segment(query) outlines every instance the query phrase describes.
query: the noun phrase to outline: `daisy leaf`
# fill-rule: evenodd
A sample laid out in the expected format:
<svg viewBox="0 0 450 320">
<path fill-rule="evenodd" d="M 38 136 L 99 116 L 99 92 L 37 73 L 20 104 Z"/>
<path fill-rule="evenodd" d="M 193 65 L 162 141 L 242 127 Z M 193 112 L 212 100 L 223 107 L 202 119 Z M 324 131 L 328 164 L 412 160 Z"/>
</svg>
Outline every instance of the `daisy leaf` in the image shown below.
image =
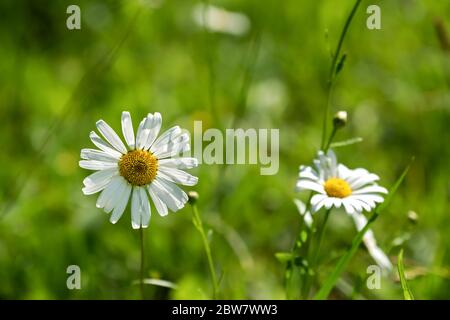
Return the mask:
<svg viewBox="0 0 450 320">
<path fill-rule="evenodd" d="M 344 270 L 359 247 L 363 239 L 364 235 L 370 227 L 373 222 L 378 218 L 379 214 L 389 203 L 392 199 L 395 193 L 407 174 L 414 159 L 414 156 L 408 165 L 393 185 L 390 190 L 390 191 L 383 204 L 379 205 L 374 211 L 371 217 L 369 218 L 367 223 L 361 231 L 357 233 L 353 240 L 350 248 L 346 252 L 339 260 L 333 270 L 326 279 L 324 283 L 320 289 L 314 297 L 314 299 L 323 300 L 327 298 L 341 274 Z"/>
<path fill-rule="evenodd" d="M 399 276 L 405 300 L 414 300 L 414 297 L 411 290 L 410 289 L 405 275 L 403 259 L 403 249 L 401 249 L 398 256 L 398 260 L 397 264 Z"/>
</svg>

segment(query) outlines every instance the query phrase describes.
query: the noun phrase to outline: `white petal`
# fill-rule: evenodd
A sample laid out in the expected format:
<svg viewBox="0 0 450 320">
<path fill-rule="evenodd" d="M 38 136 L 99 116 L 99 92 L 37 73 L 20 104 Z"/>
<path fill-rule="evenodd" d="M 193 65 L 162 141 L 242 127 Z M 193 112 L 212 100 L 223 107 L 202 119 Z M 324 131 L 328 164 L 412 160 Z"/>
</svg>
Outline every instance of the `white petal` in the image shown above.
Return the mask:
<svg viewBox="0 0 450 320">
<path fill-rule="evenodd" d="M 129 112 L 125 111 L 123 112 L 122 113 L 122 117 L 121 121 L 122 127 L 123 136 L 124 136 L 126 142 L 130 149 L 134 149 L 135 147 L 135 142 L 134 131 L 132 123 L 132 120 Z"/>
<path fill-rule="evenodd" d="M 370 212 L 372 210 L 372 206 L 369 204 L 361 200 L 357 199 L 354 200 L 361 202 L 360 203 L 362 207 L 363 207 L 365 211 Z"/>
<path fill-rule="evenodd" d="M 352 175 L 352 171 L 346 167 L 346 166 L 342 164 L 338 164 L 337 169 L 337 177 L 341 178 L 342 179 L 347 181 Z"/>
<path fill-rule="evenodd" d="M 375 193 L 385 193 L 387 194 L 388 192 L 386 188 L 376 185 L 372 185 L 360 189 L 354 190 L 353 190 L 352 194 L 358 194 Z"/>
<path fill-rule="evenodd" d="M 119 186 L 123 183 L 124 179 L 120 176 L 116 176 L 111 179 L 111 181 L 108 185 L 101 193 L 97 200 L 96 204 L 97 208 L 104 208 L 104 207 L 109 200 L 113 197 L 115 192 Z"/>
<path fill-rule="evenodd" d="M 363 202 L 368 206 L 371 208 L 372 208 L 376 207 L 376 203 L 372 200 L 367 198 L 362 198 L 361 195 L 352 195 L 348 197 L 348 199 L 355 200 L 362 202 Z M 370 211 L 369 209 L 368 211 Z"/>
<path fill-rule="evenodd" d="M 337 159 L 335 154 L 333 150 L 331 149 L 329 149 L 327 153 L 327 156 L 329 160 L 330 165 L 330 169 L 331 173 L 334 177 L 337 177 L 338 173 L 337 167 L 338 169 Z"/>
<path fill-rule="evenodd" d="M 159 144 L 161 145 L 159 147 L 154 149 L 153 153 L 156 157 L 160 159 L 170 157 L 172 157 L 182 152 L 190 150 L 188 149 L 190 148 L 186 148 L 189 144 L 189 135 L 187 134 L 182 134 L 174 140 L 169 142 L 169 143 L 163 145 Z"/>
<path fill-rule="evenodd" d="M 313 162 L 317 170 L 316 170 L 319 175 L 320 180 L 323 180 L 327 178 L 325 172 L 326 174 L 324 167 L 323 169 L 320 160 L 316 159 L 314 159 Z"/>
<path fill-rule="evenodd" d="M 296 186 L 298 190 L 312 190 L 322 194 L 325 194 L 325 191 L 323 185 L 317 183 L 309 180 L 298 180 Z"/>
<path fill-rule="evenodd" d="M 365 226 L 367 224 L 367 220 L 363 214 L 361 213 L 355 213 L 351 215 L 353 219 L 356 226 L 357 231 L 361 231 Z"/>
<path fill-rule="evenodd" d="M 324 198 L 317 203 L 317 204 L 312 207 L 312 211 L 315 212 L 319 211 L 325 204 L 327 202 L 328 198 L 329 197 L 326 197 Z"/>
<path fill-rule="evenodd" d="M 344 204 L 345 211 L 349 214 L 353 214 L 355 212 L 354 208 L 351 204 L 351 200 L 348 199 L 350 198 L 344 198 L 342 202 L 343 206 Z"/>
<path fill-rule="evenodd" d="M 157 155 L 155 154 L 156 155 L 158 159 L 170 158 L 176 156 L 180 154 L 182 154 L 191 150 L 190 148 L 190 144 L 188 142 L 184 142 L 182 143 L 176 144 L 171 147 L 167 150 L 163 152 L 161 152 Z"/>
<path fill-rule="evenodd" d="M 148 185 L 147 186 L 148 191 L 156 208 L 158 212 L 161 216 L 166 216 L 168 213 L 168 209 L 166 205 L 157 195 L 154 189 L 155 189 L 155 187 L 152 182 L 152 184 Z"/>
<path fill-rule="evenodd" d="M 91 186 L 103 183 L 105 180 L 108 181 L 112 178 L 112 176 L 118 173 L 118 170 L 115 168 L 110 168 L 112 169 L 107 169 L 98 171 L 90 175 L 83 180 L 83 184 L 86 186 Z"/>
<path fill-rule="evenodd" d="M 117 173 L 117 169 L 106 169 L 108 170 L 104 170 L 98 171 L 85 178 L 83 182 L 85 186 L 82 190 L 85 195 L 88 195 L 96 193 L 103 190 L 110 182 L 112 177 Z"/>
<path fill-rule="evenodd" d="M 350 170 L 349 174 L 350 174 L 348 181 L 349 183 L 354 181 L 362 176 L 369 174 L 369 173 L 366 169 L 362 168 L 358 168 L 356 169 Z"/>
<path fill-rule="evenodd" d="M 360 202 L 360 201 L 355 200 L 351 199 L 348 199 L 348 200 L 350 204 L 354 208 L 356 212 L 362 212 L 363 210 L 363 208 Z"/>
<path fill-rule="evenodd" d="M 336 160 L 334 153 L 330 150 L 331 151 L 330 156 L 324 154 L 322 150 L 318 152 L 318 157 L 319 163 L 316 164 L 320 167 L 324 174 L 324 178 L 336 177 L 337 171 L 336 173 L 336 168 L 335 164 Z"/>
<path fill-rule="evenodd" d="M 313 223 L 313 219 L 311 214 L 310 211 L 306 211 L 308 212 L 305 212 L 304 217 L 303 215 L 305 224 L 309 227 L 311 227 Z"/>
<path fill-rule="evenodd" d="M 333 198 L 333 203 L 334 207 L 339 208 L 341 207 L 342 203 L 342 199 L 338 198 Z"/>
<path fill-rule="evenodd" d="M 102 183 L 88 186 L 83 187 L 82 190 L 83 194 L 85 195 L 89 195 L 97 193 L 105 189 L 110 182 L 111 181 L 107 180 Z"/>
<path fill-rule="evenodd" d="M 378 195 L 374 194 L 365 194 L 363 195 L 357 195 L 358 199 L 360 199 L 364 201 L 367 200 L 372 201 L 378 203 L 382 203 L 384 200 L 384 198 Z"/>
<path fill-rule="evenodd" d="M 141 135 L 139 138 L 139 148 L 145 150 L 146 150 L 146 146 L 150 132 L 151 131 L 150 128 L 151 128 L 153 124 L 153 119 L 154 117 L 150 112 L 145 119 L 143 128 L 140 133 Z"/>
<path fill-rule="evenodd" d="M 353 179 L 349 181 L 349 184 L 353 191 L 354 190 L 355 190 L 370 183 L 372 183 L 380 179 L 379 178 L 377 175 L 370 173 L 369 174 L 365 174 L 358 177 L 357 179 Z"/>
<path fill-rule="evenodd" d="M 198 166 L 198 160 L 195 158 L 186 157 L 182 158 L 178 158 L 164 159 L 158 160 L 158 166 L 160 167 L 164 167 L 182 169 L 190 169 Z"/>
<path fill-rule="evenodd" d="M 188 186 L 193 186 L 197 184 L 198 180 L 198 178 L 188 173 L 178 169 L 164 167 L 160 167 L 157 174 L 158 175 L 165 179 L 169 181 Z"/>
<path fill-rule="evenodd" d="M 96 124 L 97 128 L 110 145 L 120 152 L 124 154 L 128 152 L 125 146 L 118 135 L 116 133 L 105 121 L 101 120 L 98 120 Z"/>
<path fill-rule="evenodd" d="M 109 162 L 117 162 L 121 158 L 119 157 L 113 156 L 106 152 L 94 149 L 90 149 L 84 148 L 86 149 L 82 149 L 80 153 L 80 157 L 83 159 L 89 160 L 93 160 Z"/>
<path fill-rule="evenodd" d="M 120 198 L 115 207 L 112 213 L 110 218 L 110 222 L 114 224 L 120 219 L 128 203 L 129 198 L 132 188 L 130 184 L 126 183 L 126 187 L 122 194 L 121 193 Z"/>
<path fill-rule="evenodd" d="M 327 196 L 322 194 L 315 194 L 311 199 L 311 204 L 312 206 L 316 206 L 319 202 L 326 198 L 327 198 Z"/>
<path fill-rule="evenodd" d="M 325 207 L 327 210 L 331 208 L 333 206 L 334 202 L 334 198 L 327 198 L 324 200 L 325 204 L 324 202 Z"/>
<path fill-rule="evenodd" d="M 116 206 L 120 199 L 128 184 L 124 179 L 121 179 L 121 181 L 114 191 L 112 197 L 105 203 L 104 210 L 106 213 L 110 213 Z"/>
<path fill-rule="evenodd" d="M 388 271 L 392 269 L 392 265 L 389 259 L 383 251 L 378 247 L 372 230 L 368 229 L 363 237 L 364 244 L 365 244 L 370 254 L 377 264 L 382 268 Z M 363 214 L 359 213 L 356 213 L 351 215 L 355 223 L 356 227 L 358 231 L 362 230 L 367 223 L 367 220 Z"/>
<path fill-rule="evenodd" d="M 140 123 L 137 130 L 136 137 L 136 142 L 135 144 L 137 149 L 142 149 L 142 146 L 143 148 L 145 142 L 144 139 L 146 137 L 145 134 L 145 127 L 147 119 L 148 118 L 144 118 Z"/>
<path fill-rule="evenodd" d="M 139 188 L 141 187 L 133 187 L 132 197 L 131 204 L 131 218 L 132 228 L 135 229 L 139 229 L 141 224 L 140 202 L 140 193 Z"/>
<path fill-rule="evenodd" d="M 308 211 L 306 211 L 306 206 L 301 200 L 295 199 L 294 198 L 294 203 L 295 203 L 301 216 L 302 216 L 305 223 L 307 227 L 311 227 L 313 220 L 311 213 Z"/>
<path fill-rule="evenodd" d="M 156 112 L 153 116 L 153 118 L 150 126 L 149 127 L 149 132 L 147 138 L 147 140 L 145 144 L 144 149 L 147 150 L 152 146 L 158 135 L 159 134 L 162 123 L 162 118 L 160 113 Z"/>
<path fill-rule="evenodd" d="M 104 182 L 105 183 L 93 185 L 83 187 L 82 190 L 83 194 L 88 195 L 94 194 L 103 190 L 110 182 L 111 181 L 106 181 Z"/>
<path fill-rule="evenodd" d="M 132 227 L 135 229 L 148 227 L 151 215 L 149 202 L 144 187 L 133 187 L 132 204 Z"/>
<path fill-rule="evenodd" d="M 315 171 L 310 167 L 304 167 L 302 166 L 299 173 L 299 178 L 303 178 L 315 181 L 319 181 L 319 177 Z"/>
<path fill-rule="evenodd" d="M 303 216 L 306 210 L 306 206 L 303 201 L 302 201 L 298 199 L 295 199 L 293 200 L 300 214 Z"/>
<path fill-rule="evenodd" d="M 152 182 L 153 190 L 156 194 L 167 206 L 171 211 L 175 212 L 184 207 L 184 205 L 187 200 L 183 202 L 183 199 L 175 197 L 166 187 L 161 181 L 163 179 L 157 179 Z"/>
<path fill-rule="evenodd" d="M 175 184 L 160 177 L 159 177 L 155 180 L 158 182 L 163 186 L 166 191 L 170 194 L 172 198 L 176 201 L 178 209 L 180 209 L 184 207 L 188 200 L 188 197 L 186 193 L 180 188 Z"/>
<path fill-rule="evenodd" d="M 155 150 L 166 144 L 170 141 L 176 138 L 181 134 L 181 130 L 179 126 L 174 126 L 162 134 L 153 144 L 150 149 L 150 150 L 153 154 Z"/>
<path fill-rule="evenodd" d="M 141 222 L 142 228 L 147 228 L 149 225 L 151 217 L 151 211 L 149 202 L 147 194 L 144 187 L 140 187 L 142 188 L 139 188 L 140 194 L 141 215 Z"/>
<path fill-rule="evenodd" d="M 364 242 L 367 248 L 369 253 L 377 264 L 382 268 L 387 271 L 391 271 L 393 267 L 388 257 L 387 256 L 376 244 L 375 238 L 366 233 L 366 234 L 363 239 Z"/>
<path fill-rule="evenodd" d="M 89 170 L 102 170 L 106 169 L 117 168 L 118 165 L 117 162 L 108 162 L 93 160 L 83 160 L 79 161 L 79 166 L 82 168 Z"/>
<path fill-rule="evenodd" d="M 137 139 L 137 145 L 138 149 L 141 149 L 146 150 L 146 145 L 151 130 L 149 129 L 152 127 L 153 121 L 153 115 L 149 113 L 146 118 L 144 118 L 142 127 L 141 128 L 138 134 Z"/>
<path fill-rule="evenodd" d="M 116 150 L 106 142 L 93 131 L 91 131 L 89 136 L 90 136 L 91 141 L 100 149 L 104 151 L 112 156 L 116 158 L 120 158 L 122 155 L 122 153 L 121 153 Z"/>
</svg>

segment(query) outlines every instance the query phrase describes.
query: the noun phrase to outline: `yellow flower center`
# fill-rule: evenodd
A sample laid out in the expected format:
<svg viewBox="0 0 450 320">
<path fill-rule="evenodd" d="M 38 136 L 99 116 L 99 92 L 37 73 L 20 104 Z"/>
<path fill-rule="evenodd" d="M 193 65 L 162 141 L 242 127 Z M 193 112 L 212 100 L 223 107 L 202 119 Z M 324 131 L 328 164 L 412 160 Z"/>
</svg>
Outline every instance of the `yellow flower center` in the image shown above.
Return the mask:
<svg viewBox="0 0 450 320">
<path fill-rule="evenodd" d="M 133 150 L 123 155 L 119 161 L 119 171 L 122 176 L 131 184 L 136 186 L 140 186 L 148 184 L 153 181 L 156 176 L 158 167 L 158 161 L 156 157 L 151 153 L 147 151 L 141 150 Z"/>
<path fill-rule="evenodd" d="M 352 190 L 349 185 L 345 180 L 338 178 L 329 178 L 324 184 L 324 188 L 328 196 L 333 197 L 340 198 L 344 198 L 352 194 Z"/>
</svg>

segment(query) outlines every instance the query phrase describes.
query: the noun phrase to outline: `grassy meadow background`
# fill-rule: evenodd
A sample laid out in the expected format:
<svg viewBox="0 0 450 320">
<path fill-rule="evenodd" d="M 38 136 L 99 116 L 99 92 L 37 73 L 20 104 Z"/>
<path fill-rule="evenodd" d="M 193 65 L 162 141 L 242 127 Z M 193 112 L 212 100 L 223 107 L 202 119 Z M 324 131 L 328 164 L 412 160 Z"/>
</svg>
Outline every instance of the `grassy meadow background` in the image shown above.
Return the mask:
<svg viewBox="0 0 450 320">
<path fill-rule="evenodd" d="M 194 188 L 199 194 L 199 211 L 210 232 L 212 251 L 221 280 L 220 297 L 234 299 L 284 299 L 283 276 L 284 266 L 274 258 L 276 252 L 289 250 L 299 230 L 300 218 L 292 198 L 305 198 L 293 192 L 300 164 L 310 164 L 320 144 L 322 118 L 326 100 L 326 83 L 330 62 L 330 50 L 335 48 L 342 26 L 354 1 L 258 0 L 210 0 L 210 4 L 247 15 L 251 27 L 242 35 L 206 31 L 193 19 L 193 11 L 202 1 L 173 0 L 121 1 L 0 1 L 0 299 L 138 299 L 139 287 L 131 283 L 139 276 L 139 233 L 131 228 L 129 208 L 116 226 L 110 223 L 106 214 L 95 206 L 96 196 L 82 195 L 82 180 L 89 172 L 78 167 L 80 148 L 93 147 L 87 136 L 101 117 L 120 133 L 120 111 L 130 110 L 135 124 L 149 112 L 161 112 L 164 130 L 176 124 L 193 131 L 193 120 L 202 120 L 204 127 L 280 128 L 280 169 L 277 175 L 261 176 L 257 165 L 202 165 L 191 172 L 201 178 Z M 378 242 L 394 264 L 401 246 L 405 251 L 405 265 L 412 291 L 417 299 L 450 299 L 449 131 L 450 111 L 450 2 L 418 0 L 362 1 L 343 46 L 347 59 L 334 91 L 332 110 L 348 110 L 350 124 L 336 135 L 337 141 L 360 136 L 364 142 L 337 149 L 338 158 L 351 168 L 363 167 L 381 176 L 380 184 L 389 188 L 413 155 L 417 158 L 390 206 L 382 214 L 373 227 Z M 178 284 L 178 290 L 146 286 L 147 298 L 208 298 L 210 293 L 207 261 L 199 235 L 191 223 L 191 209 L 187 207 L 162 219 L 153 208 L 151 226 L 145 230 L 147 277 L 164 279 Z M 394 275 L 383 279 L 381 290 L 366 289 L 367 267 L 374 263 L 362 245 L 329 298 L 338 299 L 403 299 L 402 290 Z M 320 278 L 325 278 L 356 235 L 353 221 L 342 211 L 334 210 L 322 244 Z M 378 3 L 382 13 L 382 30 L 366 29 L 366 7 Z M 81 30 L 66 29 L 66 7 L 77 3 L 81 9 Z M 81 267 L 81 290 L 66 289 L 66 267 L 75 264 Z M 416 212 L 418 220 L 407 219 L 411 211 Z"/>
</svg>

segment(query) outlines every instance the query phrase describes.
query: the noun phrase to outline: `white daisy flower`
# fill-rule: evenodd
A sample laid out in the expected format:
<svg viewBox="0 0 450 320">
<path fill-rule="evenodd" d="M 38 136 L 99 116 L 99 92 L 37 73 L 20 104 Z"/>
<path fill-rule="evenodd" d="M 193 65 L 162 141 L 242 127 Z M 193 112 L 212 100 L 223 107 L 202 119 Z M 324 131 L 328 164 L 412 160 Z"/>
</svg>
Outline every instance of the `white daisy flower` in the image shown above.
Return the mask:
<svg viewBox="0 0 450 320">
<path fill-rule="evenodd" d="M 326 156 L 321 150 L 318 154 L 318 158 L 313 161 L 316 168 L 305 166 L 300 166 L 299 178 L 296 186 L 298 190 L 310 190 L 315 193 L 311 198 L 311 210 L 313 213 L 318 211 L 322 208 L 330 209 L 333 207 L 338 208 L 342 207 L 353 219 L 358 231 L 364 228 L 367 221 L 366 217 L 362 213 L 364 210 L 369 212 L 376 207 L 377 203 L 381 203 L 385 199 L 379 194 L 387 194 L 388 192 L 385 188 L 380 186 L 375 183 L 380 177 L 361 168 L 351 170 L 342 164 L 338 164 L 336 156 L 332 150 L 329 150 Z M 369 252 L 380 267 L 387 270 L 391 270 L 392 266 L 388 258 L 384 253 L 377 245 L 372 231 L 368 230 L 365 234 L 363 240 Z M 298 206 L 299 199 L 296 202 L 300 212 L 309 227 L 312 223 L 312 217 L 309 211 L 306 211 L 306 206 Z"/>
<path fill-rule="evenodd" d="M 329 150 L 326 156 L 321 150 L 318 154 L 318 159 L 314 160 L 315 169 L 305 166 L 300 166 L 299 178 L 296 185 L 298 190 L 311 190 L 317 193 L 311 199 L 312 211 L 316 212 L 323 207 L 327 209 L 334 207 L 339 208 L 343 206 L 345 210 L 349 215 L 355 212 L 370 211 L 375 208 L 377 203 L 383 203 L 384 199 L 379 193 L 387 193 L 386 189 L 376 184 L 375 181 L 379 180 L 378 176 L 361 168 L 350 170 L 346 166 L 337 163 L 336 157 L 333 151 Z"/>
<path fill-rule="evenodd" d="M 101 192 L 97 200 L 96 206 L 111 214 L 110 221 L 114 224 L 120 219 L 131 197 L 131 220 L 133 229 L 145 228 L 149 225 L 151 214 L 149 195 L 156 209 L 161 216 L 167 216 L 169 209 L 174 212 L 184 207 L 188 199 L 187 194 L 175 184 L 194 186 L 199 179 L 181 170 L 195 168 L 199 164 L 196 158 L 183 157 L 175 158 L 179 154 L 190 150 L 188 133 L 182 133 L 181 128 L 177 126 L 172 127 L 158 137 L 161 128 L 162 120 L 160 113 L 148 114 L 140 123 L 135 136 L 131 118 L 129 112 L 122 112 L 122 130 L 126 146 L 113 129 L 103 120 L 97 121 L 96 125 L 103 138 L 93 131 L 90 134 L 90 140 L 100 149 L 81 149 L 80 168 L 97 171 L 85 178 L 83 182 L 84 186 L 82 190 L 85 195 Z"/>
</svg>

